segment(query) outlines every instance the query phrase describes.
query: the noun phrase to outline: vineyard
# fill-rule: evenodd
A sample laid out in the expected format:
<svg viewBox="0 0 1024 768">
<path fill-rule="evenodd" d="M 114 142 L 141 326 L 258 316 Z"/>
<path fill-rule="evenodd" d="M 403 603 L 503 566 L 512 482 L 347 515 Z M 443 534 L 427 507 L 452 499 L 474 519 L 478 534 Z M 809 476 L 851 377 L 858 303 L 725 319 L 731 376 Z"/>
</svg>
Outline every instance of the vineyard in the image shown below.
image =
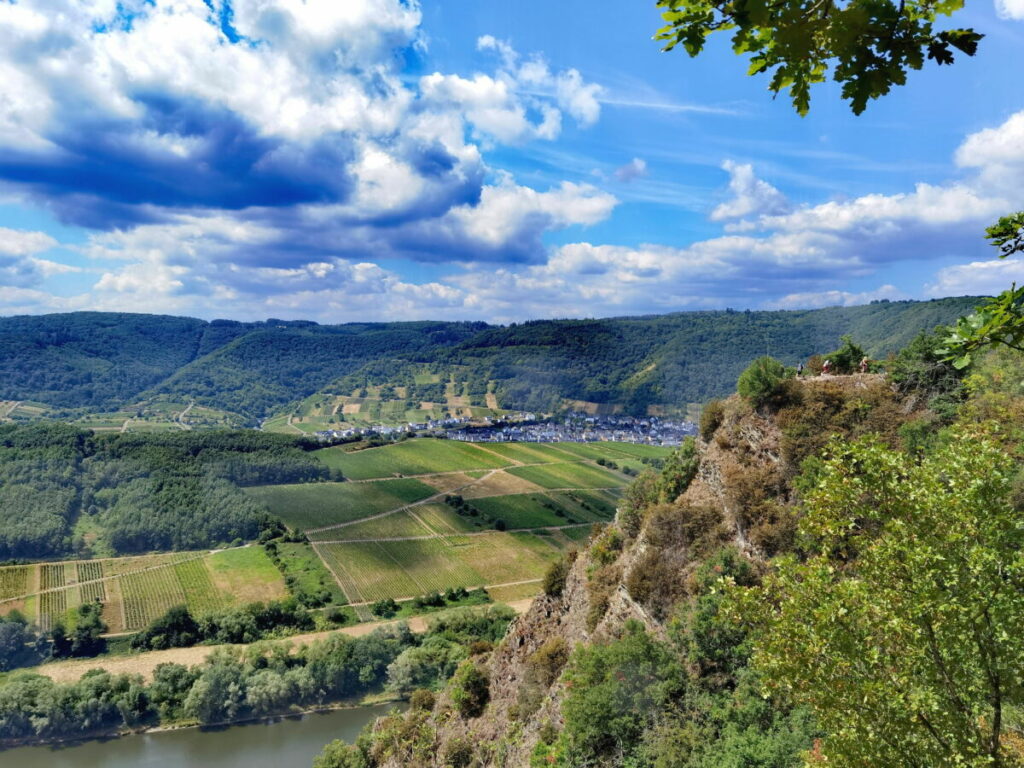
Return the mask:
<svg viewBox="0 0 1024 768">
<path fill-rule="evenodd" d="M 397 475 L 415 475 L 454 471 L 500 468 L 513 463 L 471 444 L 446 440 L 414 439 L 382 447 L 347 453 L 338 448 L 328 448 L 317 452 L 318 457 L 328 465 L 340 469 L 346 477 L 356 480 L 393 477 Z"/>
<path fill-rule="evenodd" d="M 404 479 L 363 484 L 345 483 L 319 483 L 296 485 L 263 486 L 246 489 L 247 493 L 262 501 L 272 513 L 281 518 L 289 527 L 304 530 L 353 521 L 424 499 L 436 493 L 434 489 L 416 480 Z"/>
<path fill-rule="evenodd" d="M 516 467 L 508 470 L 510 474 L 520 477 L 544 488 L 556 489 L 571 488 L 610 488 L 626 486 L 627 482 L 625 478 L 596 466 L 582 463 L 564 463 L 535 466 Z"/>
<path fill-rule="evenodd" d="M 13 566 L 0 568 L 0 600 L 14 598 L 28 593 L 30 567 L 28 566 Z"/>
<path fill-rule="evenodd" d="M 181 553 L 0 568 L 0 615 L 17 609 L 44 631 L 49 631 L 59 622 L 71 627 L 74 621 L 73 611 L 80 603 L 97 601 L 103 604 L 102 618 L 112 633 L 141 629 L 172 606 L 187 605 L 197 616 L 240 602 L 282 598 L 287 594 L 282 577 L 260 548 L 249 547 L 213 553 Z M 37 593 L 31 590 L 34 578 L 39 585 Z"/>
</svg>

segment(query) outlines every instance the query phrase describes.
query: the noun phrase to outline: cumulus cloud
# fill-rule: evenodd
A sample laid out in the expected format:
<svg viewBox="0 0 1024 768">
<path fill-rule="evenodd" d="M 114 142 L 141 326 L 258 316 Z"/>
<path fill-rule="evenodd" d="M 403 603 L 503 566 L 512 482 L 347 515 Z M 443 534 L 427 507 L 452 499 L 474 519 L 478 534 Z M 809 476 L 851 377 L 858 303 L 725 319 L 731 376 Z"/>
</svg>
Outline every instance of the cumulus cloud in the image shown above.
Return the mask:
<svg viewBox="0 0 1024 768">
<path fill-rule="evenodd" d="M 733 197 L 714 208 L 710 217 L 713 221 L 744 218 L 753 215 L 771 215 L 785 213 L 789 208 L 789 204 L 785 196 L 772 185 L 756 177 L 751 164 L 739 164 L 727 159 L 721 166 L 730 176 L 729 191 Z"/>
<path fill-rule="evenodd" d="M 926 285 L 926 294 L 934 296 L 961 295 L 995 295 L 1009 288 L 1012 283 L 1019 285 L 1024 284 L 1024 260 L 1018 259 L 976 261 L 943 268 L 936 275 L 934 281 Z"/>
<path fill-rule="evenodd" d="M 466 228 L 457 226 L 461 213 L 506 190 L 486 182 L 489 172 L 478 144 L 556 138 L 564 116 L 587 126 L 598 118 L 597 88 L 573 70 L 552 71 L 540 55 L 524 59 L 504 44 L 489 46 L 499 53 L 494 72 L 465 77 L 437 72 L 412 83 L 403 77 L 408 53 L 424 51 L 419 3 L 396 0 L 138 0 L 127 1 L 27 0 L 0 5 L 0 183 L 52 209 L 62 220 L 99 230 L 124 233 L 143 226 L 147 238 L 161 225 L 179 237 L 182 251 L 203 248 L 209 257 L 242 259 L 252 265 L 285 268 L 312 257 L 391 257 L 464 260 L 479 243 Z M 516 219 L 490 228 L 522 239 L 501 243 L 485 237 L 485 258 L 542 259 L 540 233 Z M 217 234 L 228 218 L 236 228 L 263 231 L 258 244 Z M 561 227 L 559 214 L 533 216 L 533 221 Z M 433 238 L 448 250 L 429 252 L 424 245 Z M 212 242 L 195 244 L 197 226 Z M 461 231 L 468 242 L 447 242 Z"/>
</svg>

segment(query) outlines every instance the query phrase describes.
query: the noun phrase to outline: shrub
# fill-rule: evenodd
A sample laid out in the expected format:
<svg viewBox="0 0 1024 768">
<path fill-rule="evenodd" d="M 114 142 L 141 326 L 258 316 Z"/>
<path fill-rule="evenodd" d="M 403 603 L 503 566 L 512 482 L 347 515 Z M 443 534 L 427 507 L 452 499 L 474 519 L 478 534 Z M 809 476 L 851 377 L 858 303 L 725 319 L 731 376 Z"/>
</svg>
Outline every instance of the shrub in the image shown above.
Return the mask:
<svg viewBox="0 0 1024 768">
<path fill-rule="evenodd" d="M 446 745 L 444 755 L 444 765 L 453 768 L 467 768 L 471 763 L 473 759 L 474 751 L 473 741 L 468 737 L 455 737 Z"/>
<path fill-rule="evenodd" d="M 523 681 L 519 691 L 517 703 L 517 713 L 520 718 L 529 717 L 539 709 L 545 694 L 558 677 L 569 658 L 569 647 L 564 638 L 559 635 L 549 639 L 526 659 Z"/>
<path fill-rule="evenodd" d="M 551 564 L 544 576 L 542 586 L 545 594 L 554 597 L 562 596 L 564 589 L 570 566 L 569 562 L 565 559 L 561 559 Z"/>
<path fill-rule="evenodd" d="M 371 612 L 375 615 L 384 618 L 389 618 L 395 615 L 399 609 L 397 602 L 391 598 L 376 601 L 371 607 Z"/>
<path fill-rule="evenodd" d="M 430 711 L 434 707 L 436 698 L 433 692 L 428 689 L 422 688 L 413 691 L 410 697 L 410 707 L 414 710 Z"/>
<path fill-rule="evenodd" d="M 831 361 L 833 373 L 849 374 L 858 370 L 859 363 L 865 355 L 865 349 L 854 343 L 850 335 L 843 335 L 841 339 L 842 345 L 837 349 L 825 356 Z"/>
<path fill-rule="evenodd" d="M 724 419 L 725 411 L 723 402 L 717 399 L 713 399 L 706 404 L 701 413 L 700 422 L 699 426 L 701 439 L 708 443 Z"/>
<path fill-rule="evenodd" d="M 467 718 L 474 718 L 482 714 L 489 700 L 489 680 L 485 673 L 475 664 L 471 661 L 466 661 L 457 670 L 452 680 L 451 697 L 453 703 L 462 717 Z"/>
<path fill-rule="evenodd" d="M 777 391 L 787 375 L 786 370 L 782 363 L 768 356 L 762 356 L 751 363 L 748 367 L 740 376 L 737 382 L 737 392 L 757 408 L 768 402 Z"/>
</svg>

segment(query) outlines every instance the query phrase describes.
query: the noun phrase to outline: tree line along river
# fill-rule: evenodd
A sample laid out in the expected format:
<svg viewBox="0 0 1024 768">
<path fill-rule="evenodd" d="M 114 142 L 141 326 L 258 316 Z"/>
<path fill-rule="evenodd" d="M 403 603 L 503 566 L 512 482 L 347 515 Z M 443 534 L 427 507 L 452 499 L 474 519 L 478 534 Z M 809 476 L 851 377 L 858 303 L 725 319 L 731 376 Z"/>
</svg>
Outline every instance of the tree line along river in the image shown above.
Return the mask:
<svg viewBox="0 0 1024 768">
<path fill-rule="evenodd" d="M 22 747 L 0 751 L 0 765 L 21 768 L 193 768 L 309 768 L 313 759 L 329 741 L 336 739 L 353 741 L 363 727 L 376 717 L 386 714 L 393 704 L 351 708 L 212 729 L 190 728 L 127 736 L 100 741 L 90 741 L 67 746 L 42 746 Z"/>
</svg>

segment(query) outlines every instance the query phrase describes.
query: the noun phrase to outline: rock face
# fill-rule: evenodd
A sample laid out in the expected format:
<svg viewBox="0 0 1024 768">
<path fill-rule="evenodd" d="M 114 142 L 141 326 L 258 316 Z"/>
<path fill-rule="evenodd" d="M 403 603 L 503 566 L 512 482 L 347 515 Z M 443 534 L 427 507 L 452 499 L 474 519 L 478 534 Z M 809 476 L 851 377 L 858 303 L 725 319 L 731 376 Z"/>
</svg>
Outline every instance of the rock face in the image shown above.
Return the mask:
<svg viewBox="0 0 1024 768">
<path fill-rule="evenodd" d="M 594 533 L 590 546 L 580 551 L 567 575 L 563 594 L 536 599 L 530 611 L 514 620 L 505 639 L 491 652 L 475 659 L 490 679 L 490 702 L 481 716 L 467 720 L 454 713 L 448 694 L 439 696 L 428 726 L 434 730 L 436 748 L 426 762 L 392 761 L 387 766 L 490 766 L 516 768 L 530 765 L 530 755 L 546 728 L 559 727 L 563 686 L 557 679 L 542 691 L 540 705 L 523 712 L 522 691 L 529 681 L 531 658 L 550 643 L 564 640 L 568 649 L 616 636 L 628 620 L 640 621 L 649 632 L 665 635 L 664 620 L 672 603 L 685 597 L 686 581 L 709 547 L 732 543 L 756 561 L 774 553 L 791 533 L 795 516 L 791 482 L 809 448 L 820 449 L 834 432 L 847 438 L 887 423 L 890 433 L 917 413 L 879 376 L 822 377 L 792 384 L 789 403 L 771 410 L 756 411 L 736 396 L 724 401 L 722 419 L 707 441 L 698 439 L 699 468 L 686 491 L 676 501 L 652 507 L 635 539 L 620 534 L 621 547 L 609 561 L 608 548 L 594 545 L 618 529 L 619 519 L 603 533 Z M 466 762 L 450 761 L 452 743 L 471 745 L 472 757 Z M 643 578 L 655 567 L 677 584 L 673 592 L 660 576 L 642 590 Z"/>
</svg>

